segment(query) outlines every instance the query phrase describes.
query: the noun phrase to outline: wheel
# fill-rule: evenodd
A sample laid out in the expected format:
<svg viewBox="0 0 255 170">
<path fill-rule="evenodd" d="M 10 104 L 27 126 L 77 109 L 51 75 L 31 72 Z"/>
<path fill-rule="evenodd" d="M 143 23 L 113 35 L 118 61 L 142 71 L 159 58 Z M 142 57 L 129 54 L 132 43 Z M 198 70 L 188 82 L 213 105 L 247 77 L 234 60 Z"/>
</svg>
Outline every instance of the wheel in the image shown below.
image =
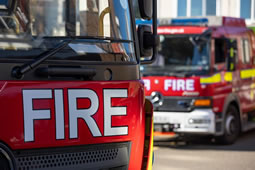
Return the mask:
<svg viewBox="0 0 255 170">
<path fill-rule="evenodd" d="M 0 141 L 0 170 L 11 170 L 15 169 L 14 166 L 15 168 L 15 164 L 13 160 L 14 160 L 14 157 L 8 147 L 7 147 L 3 144 Z"/>
<path fill-rule="evenodd" d="M 0 169 L 3 170 L 10 170 L 10 168 L 8 160 L 7 161 L 6 157 L 3 156 L 5 155 L 0 154 Z"/>
<path fill-rule="evenodd" d="M 240 126 L 238 114 L 239 113 L 236 107 L 232 105 L 230 105 L 227 110 L 226 114 L 224 118 L 224 134 L 218 138 L 220 143 L 223 144 L 233 144 L 236 140 L 239 135 L 240 131 Z"/>
</svg>

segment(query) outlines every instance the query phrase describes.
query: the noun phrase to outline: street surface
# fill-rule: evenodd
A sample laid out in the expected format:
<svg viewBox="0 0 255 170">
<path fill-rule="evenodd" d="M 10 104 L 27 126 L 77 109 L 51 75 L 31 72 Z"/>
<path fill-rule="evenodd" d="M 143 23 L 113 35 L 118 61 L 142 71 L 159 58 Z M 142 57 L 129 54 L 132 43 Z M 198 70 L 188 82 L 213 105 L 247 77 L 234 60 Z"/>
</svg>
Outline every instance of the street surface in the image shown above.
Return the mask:
<svg viewBox="0 0 255 170">
<path fill-rule="evenodd" d="M 221 145 L 208 141 L 201 141 L 197 142 L 193 141 L 192 143 L 186 144 L 182 142 L 173 143 L 171 138 L 165 139 L 159 141 L 155 141 L 154 148 L 155 159 L 154 161 L 153 170 L 255 170 L 255 131 L 251 131 L 240 136 L 238 140 L 235 144 L 231 145 Z"/>
</svg>

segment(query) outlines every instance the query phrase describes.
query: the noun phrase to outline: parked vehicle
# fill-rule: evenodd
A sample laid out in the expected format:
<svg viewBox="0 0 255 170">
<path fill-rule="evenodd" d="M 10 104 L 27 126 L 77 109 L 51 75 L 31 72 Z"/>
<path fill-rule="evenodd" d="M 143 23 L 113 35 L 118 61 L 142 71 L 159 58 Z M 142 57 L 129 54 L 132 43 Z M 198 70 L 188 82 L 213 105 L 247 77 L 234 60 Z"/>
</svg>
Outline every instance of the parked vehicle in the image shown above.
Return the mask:
<svg viewBox="0 0 255 170">
<path fill-rule="evenodd" d="M 159 54 L 157 60 L 152 64 L 141 68 L 145 85 L 145 94 L 151 100 L 154 105 L 154 116 L 155 130 L 165 132 L 172 131 L 176 133 L 188 136 L 203 135 L 211 135 L 223 143 L 228 144 L 234 143 L 239 134 L 255 127 L 255 61 L 255 36 L 251 29 L 247 28 L 244 19 L 225 17 L 216 17 L 194 18 L 162 19 L 157 31 L 160 36 L 160 45 Z"/>
<path fill-rule="evenodd" d="M 104 169 L 132 170 L 137 169 L 151 169 L 152 163 L 153 132 L 152 105 L 149 100 L 145 100 L 144 93 L 144 86 L 140 76 L 139 67 L 141 63 L 151 63 L 154 57 L 150 58 L 156 43 L 146 44 L 143 38 L 155 39 L 157 30 L 151 31 L 151 27 L 141 25 L 138 30 L 139 38 L 136 31 L 132 0 L 9 0 L 0 2 L 0 118 L 0 170 L 41 169 L 91 169 L 95 170 Z M 156 19 L 156 0 L 139 0 L 139 8 L 143 19 Z M 144 44 L 149 55 L 138 52 L 144 50 Z"/>
</svg>

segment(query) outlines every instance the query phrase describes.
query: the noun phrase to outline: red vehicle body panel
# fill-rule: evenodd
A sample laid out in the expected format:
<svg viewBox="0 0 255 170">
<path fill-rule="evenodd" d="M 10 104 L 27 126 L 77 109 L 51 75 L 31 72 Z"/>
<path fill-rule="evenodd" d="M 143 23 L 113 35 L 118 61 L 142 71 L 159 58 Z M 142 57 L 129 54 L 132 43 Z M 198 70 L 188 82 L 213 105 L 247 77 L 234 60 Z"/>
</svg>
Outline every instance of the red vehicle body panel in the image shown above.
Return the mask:
<svg viewBox="0 0 255 170">
<path fill-rule="evenodd" d="M 205 29 L 206 31 L 207 27 L 200 27 L 188 26 L 182 27 L 184 26 L 159 26 L 158 29 L 158 34 L 164 35 L 173 34 L 201 34 Z"/>
<path fill-rule="evenodd" d="M 153 92 L 157 91 L 161 93 L 162 95 L 166 96 L 181 97 L 179 96 L 188 97 L 198 97 L 196 96 L 204 97 L 208 97 L 213 96 L 213 110 L 216 112 L 220 112 L 223 110 L 224 100 L 228 93 L 231 93 L 232 89 L 232 85 L 231 85 L 227 82 L 223 82 L 216 84 L 203 84 L 200 82 L 200 78 L 201 77 L 197 76 L 186 78 L 182 78 L 167 76 L 147 76 L 149 77 L 144 77 L 143 79 L 145 83 L 145 94 L 146 96 L 150 96 Z M 184 82 L 187 80 L 193 80 L 194 84 L 194 89 L 192 90 L 184 90 L 181 88 L 173 90 L 173 87 L 168 87 L 167 91 L 164 86 L 165 86 L 165 81 L 167 80 L 177 81 L 180 80 L 184 80 Z"/>
<path fill-rule="evenodd" d="M 159 91 L 165 96 L 185 96 L 184 92 L 200 92 L 201 97 L 202 96 L 206 96 L 208 95 L 207 91 L 203 91 L 206 87 L 207 86 L 202 87 L 202 86 L 200 83 L 200 79 L 199 77 L 185 78 L 181 78 L 166 76 L 149 76 L 142 79 L 145 81 L 145 90 L 146 88 L 145 94 L 146 96 L 150 96 L 153 91 Z M 182 87 L 178 88 L 176 87 L 177 81 L 182 80 L 183 82 L 187 82 L 187 80 L 191 80 L 192 88 L 193 86 L 192 90 L 186 90 L 186 86 L 189 86 L 185 84 Z M 175 85 L 172 84 L 168 86 L 165 85 L 166 81 L 168 81 L 168 80 L 176 82 L 173 84 Z M 147 85 L 146 82 L 147 80 L 150 81 L 150 85 Z"/>
<path fill-rule="evenodd" d="M 129 169 L 135 169 L 140 166 L 141 168 L 143 155 L 145 130 L 144 95 L 142 81 L 115 81 L 107 82 L 97 81 L 93 82 L 49 81 L 0 81 L 0 106 L 1 110 L 0 125 L 0 140 L 7 144 L 12 150 L 56 147 L 67 146 L 84 145 L 104 143 L 123 142 L 130 141 L 132 145 L 130 157 L 136 159 L 130 159 Z M 56 132 L 54 96 L 54 92 L 52 92 L 52 99 L 40 99 L 33 100 L 33 109 L 50 109 L 51 117 L 49 120 L 34 120 L 34 142 L 24 142 L 24 120 L 23 107 L 22 90 L 27 89 L 46 89 L 50 90 L 59 89 L 63 89 L 64 103 L 64 112 L 65 138 L 60 140 L 56 140 Z M 93 137 L 89 129 L 84 120 L 78 118 L 78 139 L 69 139 L 69 122 L 68 99 L 68 89 L 90 89 L 97 93 L 99 100 L 99 109 L 93 117 L 103 137 Z M 110 136 L 104 137 L 104 107 L 103 90 L 106 89 L 127 89 L 128 93 L 128 98 L 111 98 L 112 107 L 127 107 L 127 115 L 123 116 L 112 116 L 112 127 L 123 126 L 128 126 L 128 135 L 120 136 Z M 85 99 L 77 99 L 77 108 L 89 108 L 92 101 Z"/>
<path fill-rule="evenodd" d="M 210 98 L 212 102 L 212 108 L 213 114 L 223 114 L 215 117 L 221 121 L 223 121 L 222 116 L 231 102 L 235 102 L 238 108 L 240 115 L 241 130 L 246 131 L 247 129 L 249 113 L 254 112 L 255 104 L 255 94 L 254 71 L 255 67 L 254 63 L 255 59 L 254 57 L 255 51 L 255 36 L 251 29 L 246 27 L 245 21 L 242 19 L 226 17 L 222 17 L 222 25 L 212 25 L 208 26 L 204 25 L 199 26 L 197 25 L 162 25 L 158 27 L 158 35 L 169 35 L 172 37 L 180 35 L 182 36 L 196 34 L 202 34 L 206 29 L 211 29 L 210 42 L 211 45 L 209 53 L 210 57 L 210 61 L 209 70 L 205 77 L 196 75 L 183 77 L 161 75 L 163 76 L 153 76 L 146 72 L 146 77 L 142 77 L 145 83 L 145 95 L 153 97 L 152 92 L 158 92 L 164 96 L 182 100 L 181 97 Z M 237 44 L 236 61 L 235 68 L 232 72 L 227 69 L 227 59 L 221 63 L 216 63 L 215 44 L 216 39 L 223 39 L 223 37 L 230 40 L 231 39 L 236 40 Z M 249 52 L 249 62 L 244 62 L 244 50 L 243 40 L 247 40 Z M 186 81 L 189 80 L 193 80 L 193 88 L 187 90 Z M 159 111 L 161 116 L 165 112 L 167 117 L 167 111 L 164 107 L 164 111 Z M 209 83 L 202 81 L 205 79 L 211 79 Z M 180 81 L 180 87 L 176 87 L 177 81 Z M 169 80 L 170 84 L 166 87 L 166 80 Z M 225 55 L 221 57 L 227 57 L 227 51 L 225 51 Z M 174 110 L 172 114 L 177 114 Z M 167 69 L 165 71 L 167 74 Z"/>
</svg>

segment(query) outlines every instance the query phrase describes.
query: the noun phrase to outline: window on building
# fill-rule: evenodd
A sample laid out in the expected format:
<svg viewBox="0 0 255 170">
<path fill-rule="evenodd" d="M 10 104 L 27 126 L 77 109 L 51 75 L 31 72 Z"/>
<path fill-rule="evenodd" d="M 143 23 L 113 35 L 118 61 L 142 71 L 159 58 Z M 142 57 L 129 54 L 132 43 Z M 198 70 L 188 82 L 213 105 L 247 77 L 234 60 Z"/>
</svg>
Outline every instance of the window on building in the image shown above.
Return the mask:
<svg viewBox="0 0 255 170">
<path fill-rule="evenodd" d="M 248 40 L 247 39 L 243 39 L 242 41 L 243 55 L 243 59 L 242 57 L 243 63 L 244 63 L 248 64 L 250 61 L 250 45 Z"/>
<path fill-rule="evenodd" d="M 240 0 L 240 16 L 241 18 L 250 19 L 251 17 L 251 8 L 252 0 Z"/>
<path fill-rule="evenodd" d="M 202 0 L 191 0 L 191 16 L 202 16 Z"/>
<path fill-rule="evenodd" d="M 218 4 L 219 0 L 178 0 L 178 5 L 177 16 L 208 16 L 217 15 L 216 9 Z"/>
<path fill-rule="evenodd" d="M 206 14 L 207 16 L 216 15 L 216 7 L 217 3 L 216 5 L 216 0 L 206 0 Z"/>
<path fill-rule="evenodd" d="M 178 12 L 177 16 L 181 17 L 182 16 L 187 16 L 187 0 L 178 0 L 178 10 L 177 10 Z"/>
</svg>

